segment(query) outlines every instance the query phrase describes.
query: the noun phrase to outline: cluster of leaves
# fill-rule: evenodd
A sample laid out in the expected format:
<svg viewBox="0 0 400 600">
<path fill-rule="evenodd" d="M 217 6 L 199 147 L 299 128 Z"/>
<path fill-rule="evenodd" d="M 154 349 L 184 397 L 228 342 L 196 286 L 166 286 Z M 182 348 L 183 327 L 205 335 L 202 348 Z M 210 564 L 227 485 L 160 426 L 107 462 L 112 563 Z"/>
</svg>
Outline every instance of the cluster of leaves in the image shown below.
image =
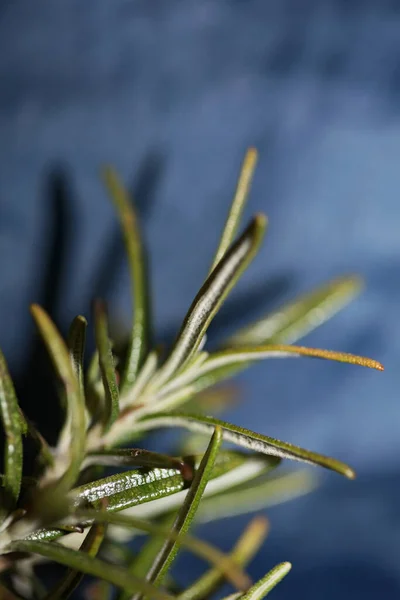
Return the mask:
<svg viewBox="0 0 400 600">
<path fill-rule="evenodd" d="M 283 498 L 306 492 L 313 484 L 308 472 L 270 474 L 286 458 L 322 466 L 353 479 L 354 471 L 342 462 L 222 421 L 214 415 L 230 400 L 223 387 L 205 394 L 206 390 L 259 360 L 276 357 L 305 356 L 340 361 L 383 370 L 376 361 L 344 353 L 289 345 L 336 312 L 355 295 L 361 285 L 357 278 L 349 277 L 334 281 L 239 331 L 215 352 L 205 350 L 206 332 L 218 309 L 257 253 L 266 227 L 266 217 L 257 214 L 240 236 L 236 235 L 257 158 L 253 148 L 246 155 L 234 198 L 210 272 L 186 314 L 173 346 L 167 353 L 151 343 L 152 328 L 145 254 L 133 205 L 116 173 L 110 167 L 104 170 L 104 180 L 115 205 L 124 235 L 132 283 L 133 323 L 128 342 L 120 347 L 110 341 L 107 312 L 102 302 L 95 302 L 93 313 L 96 349 L 87 370 L 83 371 L 87 321 L 82 315 L 75 318 L 65 341 L 47 313 L 35 304 L 30 309 L 54 366 L 66 418 L 55 447 L 50 448 L 33 424 L 22 414 L 4 358 L 0 353 L 0 406 L 5 438 L 5 462 L 2 480 L 0 543 L 0 587 L 3 598 L 67 598 L 79 585 L 84 573 L 99 579 L 90 589 L 91 598 L 108 598 L 118 590 L 120 600 L 147 598 L 192 600 L 207 598 L 224 582 L 230 582 L 236 591 L 231 598 L 262 599 L 291 569 L 289 562 L 278 565 L 256 584 L 252 584 L 244 569 L 266 536 L 267 524 L 263 517 L 253 519 L 229 555 L 187 533 L 191 524 L 265 507 Z M 172 579 L 169 570 L 180 548 L 187 549 L 211 564 L 202 577 L 182 591 Z M 168 427 L 189 429 L 190 437 L 181 435 L 177 457 L 153 452 L 136 446 L 149 431 Z M 36 575 L 41 561 L 52 561 L 68 568 L 50 591 Z M 35 473 L 28 477 L 23 475 L 23 437 L 30 434 L 37 444 L 38 453 Z M 148 536 L 139 553 L 130 553 L 126 541 L 142 533 Z M 222 448 L 223 441 L 235 444 L 236 450 Z M 116 473 L 105 476 L 105 467 L 113 467 Z"/>
</svg>

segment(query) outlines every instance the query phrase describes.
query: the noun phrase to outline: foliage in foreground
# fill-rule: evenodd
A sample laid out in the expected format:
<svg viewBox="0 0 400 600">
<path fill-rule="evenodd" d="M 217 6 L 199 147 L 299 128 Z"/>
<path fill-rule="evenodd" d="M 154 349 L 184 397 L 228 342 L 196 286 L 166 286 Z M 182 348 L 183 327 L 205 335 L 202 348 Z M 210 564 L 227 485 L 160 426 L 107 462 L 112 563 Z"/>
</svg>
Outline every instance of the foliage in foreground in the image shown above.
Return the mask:
<svg viewBox="0 0 400 600">
<path fill-rule="evenodd" d="M 104 169 L 105 183 L 115 204 L 125 241 L 132 283 L 133 324 L 127 344 L 118 345 L 111 342 L 106 308 L 100 301 L 94 303 L 93 316 L 96 350 L 85 373 L 83 369 L 87 321 L 82 315 L 75 318 L 65 341 L 47 313 L 35 304 L 30 310 L 49 353 L 60 386 L 60 399 L 65 410 L 65 421 L 55 447 L 50 447 L 21 411 L 4 358 L 0 352 L 0 405 L 5 438 L 5 463 L 2 477 L 0 544 L 0 598 L 66 599 L 80 584 L 84 574 L 98 578 L 84 592 L 92 599 L 110 598 L 115 592 L 119 600 L 149 598 L 191 600 L 208 598 L 226 581 L 236 590 L 230 598 L 261 599 L 291 570 L 290 562 L 277 565 L 254 585 L 244 570 L 268 533 L 264 517 L 254 517 L 229 555 L 188 533 L 193 522 L 197 523 L 264 508 L 279 501 L 308 491 L 314 486 L 309 471 L 274 473 L 284 459 L 319 465 L 352 479 L 355 475 L 351 467 L 339 461 L 221 420 L 215 415 L 230 402 L 225 388 L 207 390 L 260 360 L 283 357 L 312 357 L 356 364 L 381 370 L 382 366 L 373 360 L 344 353 L 290 345 L 336 312 L 354 296 L 361 284 L 354 276 L 335 280 L 237 332 L 217 351 L 206 351 L 206 331 L 225 299 L 258 252 L 266 227 L 266 217 L 257 214 L 240 235 L 236 236 L 256 160 L 256 151 L 248 150 L 234 198 L 210 271 L 184 318 L 172 348 L 167 353 L 152 343 L 152 326 L 145 253 L 132 202 L 112 168 Z M 180 548 L 193 553 L 209 564 L 204 574 L 184 590 L 171 578 L 170 569 Z M 148 432 L 165 428 L 187 429 L 191 435 L 180 435 L 178 449 L 173 456 L 151 452 L 137 446 Z M 48 590 L 38 576 L 38 565 L 45 561 L 67 566 L 53 588 Z M 23 436 L 31 436 L 38 446 L 35 473 L 29 477 L 23 474 Z M 125 542 L 144 533 L 147 537 L 138 554 L 132 554 Z M 224 449 L 224 441 L 232 443 L 237 449 Z M 112 475 L 103 475 L 106 467 L 113 468 Z"/>
</svg>

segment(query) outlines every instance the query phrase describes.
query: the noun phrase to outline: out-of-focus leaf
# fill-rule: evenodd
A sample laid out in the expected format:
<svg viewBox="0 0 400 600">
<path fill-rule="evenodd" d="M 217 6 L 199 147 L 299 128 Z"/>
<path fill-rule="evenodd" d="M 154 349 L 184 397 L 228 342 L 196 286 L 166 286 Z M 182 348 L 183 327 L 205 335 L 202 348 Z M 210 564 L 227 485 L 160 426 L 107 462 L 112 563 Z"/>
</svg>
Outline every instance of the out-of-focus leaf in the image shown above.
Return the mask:
<svg viewBox="0 0 400 600">
<path fill-rule="evenodd" d="M 173 540 L 169 537 L 165 542 L 159 553 L 156 557 L 146 577 L 147 580 L 159 585 L 162 583 L 176 556 L 179 548 L 179 537 L 187 532 L 194 519 L 206 486 L 211 476 L 214 466 L 216 457 L 220 448 L 222 441 L 222 428 L 216 427 L 211 439 L 208 447 L 196 472 L 181 508 L 178 513 L 172 528 L 178 535 L 178 539 Z"/>
<path fill-rule="evenodd" d="M 32 554 L 37 554 L 50 560 L 80 571 L 86 574 L 98 577 L 132 593 L 139 591 L 149 596 L 155 600 L 172 600 L 172 596 L 159 590 L 147 582 L 139 579 L 128 573 L 126 569 L 106 562 L 94 557 L 89 556 L 87 553 L 77 551 L 49 542 L 26 540 L 22 540 L 11 543 L 10 550 L 16 552 L 26 552 Z"/>
<path fill-rule="evenodd" d="M 107 431 L 118 417 L 119 411 L 119 392 L 116 377 L 114 361 L 111 344 L 108 334 L 108 326 L 107 317 L 104 305 L 100 302 L 96 302 L 94 306 L 96 343 L 99 356 L 99 364 L 105 393 L 106 405 L 106 413 L 104 416 L 104 430 Z"/>
<path fill-rule="evenodd" d="M 17 399 L 11 377 L 10 377 L 5 359 L 0 350 L 0 405 L 1 419 L 4 427 L 5 439 L 4 465 L 5 471 L 2 483 L 5 494 L 5 501 L 2 508 L 6 509 L 1 516 L 3 518 L 8 511 L 13 509 L 18 499 L 21 487 L 23 460 L 23 450 L 22 437 L 24 429 Z"/>
<path fill-rule="evenodd" d="M 317 487 L 317 482 L 315 478 L 309 471 L 302 470 L 272 477 L 263 475 L 243 485 L 240 484 L 203 500 L 196 517 L 196 522 L 203 523 L 244 514 L 260 510 L 265 510 L 275 505 L 309 493 Z"/>
<path fill-rule="evenodd" d="M 129 389 L 124 396 L 120 398 L 120 410 L 122 411 L 125 409 L 143 401 L 143 396 L 142 394 L 143 390 L 155 373 L 158 365 L 159 355 L 159 351 L 155 350 L 150 352 L 149 352 L 143 365 L 139 372 L 135 382 Z"/>
<path fill-rule="evenodd" d="M 245 156 L 237 185 L 235 194 L 218 248 L 210 270 L 210 273 L 221 260 L 229 248 L 234 239 L 238 229 L 243 211 L 250 189 L 251 183 L 256 165 L 257 161 L 257 152 L 255 148 L 249 148 Z"/>
<path fill-rule="evenodd" d="M 159 553 L 164 543 L 164 537 L 159 535 L 154 535 L 149 537 L 149 538 L 140 550 L 139 554 L 129 563 L 129 571 L 136 575 L 138 577 L 145 578 L 155 559 L 155 558 Z M 167 531 L 170 530 L 175 519 L 176 514 L 172 514 L 172 518 L 170 514 L 160 522 L 159 525 Z M 117 600 L 130 600 L 130 595 L 122 591 Z"/>
<path fill-rule="evenodd" d="M 180 427 L 203 433 L 211 433 L 216 425 L 222 428 L 224 440 L 228 441 L 256 452 L 260 452 L 265 454 L 299 461 L 321 466 L 337 472 L 351 479 L 355 477 L 355 471 L 344 463 L 335 459 L 299 447 L 246 429 L 220 420 L 213 417 L 175 412 L 177 413 L 162 413 L 145 418 L 136 425 L 146 431 L 161 427 Z"/>
<path fill-rule="evenodd" d="M 226 347 L 258 345 L 268 343 L 293 343 L 329 319 L 353 299 L 359 292 L 362 286 L 362 282 L 359 277 L 350 276 L 336 279 L 303 296 L 252 324 L 245 327 L 226 340 Z"/>
<path fill-rule="evenodd" d="M 291 563 L 287 562 L 282 563 L 277 565 L 266 575 L 262 579 L 249 589 L 246 593 L 241 596 L 241 600 L 261 600 L 266 597 L 273 588 L 288 574 L 292 567 Z"/>
<path fill-rule="evenodd" d="M 244 232 L 230 248 L 206 280 L 191 305 L 182 325 L 176 341 L 169 356 L 159 372 L 156 381 L 158 388 L 164 383 L 183 365 L 191 358 L 198 348 L 213 318 L 228 294 L 257 253 L 266 228 L 266 218 L 262 215 L 257 215 Z"/>
<path fill-rule="evenodd" d="M 137 217 L 130 197 L 116 172 L 111 166 L 103 168 L 103 178 L 106 186 L 116 208 L 122 229 L 128 258 L 132 290 L 133 310 L 133 321 L 132 332 L 125 366 L 121 374 L 121 394 L 125 393 L 133 385 L 149 349 L 149 342 L 151 325 L 150 324 L 149 279 L 146 267 L 146 258 Z"/>
<path fill-rule="evenodd" d="M 182 534 L 173 529 L 139 519 L 130 515 L 122 514 L 114 514 L 104 511 L 98 511 L 81 509 L 77 512 L 77 516 L 83 520 L 88 520 L 92 522 L 101 522 L 120 527 L 129 528 L 176 541 L 181 547 L 191 551 L 195 555 L 212 565 L 217 567 L 229 581 L 235 586 L 239 588 L 246 587 L 249 581 L 247 576 L 241 568 L 236 564 L 232 563 L 231 559 L 225 554 L 210 544 L 187 533 Z"/>
<path fill-rule="evenodd" d="M 65 387 L 67 402 L 67 412 L 66 421 L 69 425 L 70 431 L 68 449 L 69 459 L 59 485 L 68 490 L 74 484 L 79 474 L 80 468 L 85 450 L 86 419 L 84 402 L 80 392 L 78 380 L 72 366 L 67 346 L 48 315 L 39 305 L 32 305 L 31 311 L 51 358 L 57 374 Z"/>
<path fill-rule="evenodd" d="M 246 566 L 252 559 L 258 551 L 264 541 L 268 531 L 268 521 L 263 517 L 258 516 L 253 519 L 242 534 L 237 542 L 230 555 L 232 561 L 242 567 Z M 183 592 L 178 596 L 179 600 L 200 600 L 210 598 L 215 592 L 218 587 L 223 583 L 224 579 L 218 569 L 212 568 L 191 585 Z"/>
<path fill-rule="evenodd" d="M 79 585 L 83 577 L 82 571 L 74 569 L 69 569 L 62 579 L 46 597 L 45 600 L 66 600 Z M 80 547 L 80 551 L 85 553 L 89 556 L 94 557 L 96 556 L 103 541 L 106 529 L 105 524 L 93 524 Z"/>
<path fill-rule="evenodd" d="M 70 353 L 72 364 L 78 381 L 82 396 L 84 396 L 84 356 L 86 335 L 87 321 L 85 317 L 79 315 L 72 320 L 68 336 L 68 346 Z"/>
</svg>

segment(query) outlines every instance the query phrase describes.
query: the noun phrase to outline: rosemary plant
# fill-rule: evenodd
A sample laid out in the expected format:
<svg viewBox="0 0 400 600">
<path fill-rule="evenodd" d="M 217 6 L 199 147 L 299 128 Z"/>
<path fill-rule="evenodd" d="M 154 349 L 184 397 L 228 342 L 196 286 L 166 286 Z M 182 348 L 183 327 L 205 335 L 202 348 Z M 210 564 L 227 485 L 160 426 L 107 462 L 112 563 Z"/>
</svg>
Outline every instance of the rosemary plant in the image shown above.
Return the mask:
<svg viewBox="0 0 400 600">
<path fill-rule="evenodd" d="M 192 524 L 264 508 L 282 499 L 304 493 L 314 486 L 309 471 L 273 473 L 285 458 L 324 467 L 352 479 L 356 475 L 351 467 L 339 461 L 219 419 L 216 414 L 230 402 L 227 388 L 208 389 L 261 360 L 279 357 L 309 357 L 339 361 L 382 370 L 381 364 L 373 360 L 345 353 L 290 345 L 310 330 L 329 318 L 352 298 L 360 288 L 359 278 L 347 277 L 329 283 L 237 332 L 216 351 L 207 352 L 206 331 L 230 291 L 256 256 L 268 224 L 264 215 L 256 215 L 240 235 L 236 235 L 256 162 L 256 150 L 250 149 L 245 158 L 234 198 L 210 271 L 185 316 L 173 346 L 166 352 L 151 343 L 152 325 L 145 254 L 132 202 L 112 167 L 104 169 L 103 177 L 118 214 L 126 246 L 132 285 L 133 324 L 127 343 L 121 349 L 111 342 L 106 308 L 100 300 L 94 304 L 93 318 L 97 350 L 84 371 L 86 318 L 78 315 L 72 322 L 67 340 L 63 339 L 48 314 L 37 304 L 30 309 L 58 377 L 66 417 L 55 447 L 50 446 L 20 409 L 4 357 L 0 352 L 0 403 L 5 442 L 4 473 L 1 477 L 0 598 L 66 599 L 76 590 L 85 574 L 96 578 L 88 587 L 82 586 L 82 593 L 94 599 L 117 597 L 121 600 L 149 598 L 191 600 L 208 598 L 226 581 L 236 590 L 230 598 L 261 599 L 290 571 L 290 563 L 278 564 L 257 583 L 252 583 L 245 569 L 268 533 L 265 517 L 254 517 L 229 555 L 187 532 Z M 182 590 L 169 571 L 180 548 L 193 553 L 208 563 L 204 575 Z M 142 440 L 149 431 L 165 428 L 188 430 L 179 439 L 179 448 L 172 456 L 143 449 Z M 32 436 L 38 450 L 34 476 L 23 474 L 24 436 Z M 62 564 L 58 582 L 49 590 L 49 579 L 38 577 L 41 562 Z M 143 534 L 147 535 L 138 553 L 129 550 L 128 540 Z M 224 442 L 232 442 L 236 449 L 224 449 Z M 103 470 L 113 466 L 110 476 Z"/>
</svg>

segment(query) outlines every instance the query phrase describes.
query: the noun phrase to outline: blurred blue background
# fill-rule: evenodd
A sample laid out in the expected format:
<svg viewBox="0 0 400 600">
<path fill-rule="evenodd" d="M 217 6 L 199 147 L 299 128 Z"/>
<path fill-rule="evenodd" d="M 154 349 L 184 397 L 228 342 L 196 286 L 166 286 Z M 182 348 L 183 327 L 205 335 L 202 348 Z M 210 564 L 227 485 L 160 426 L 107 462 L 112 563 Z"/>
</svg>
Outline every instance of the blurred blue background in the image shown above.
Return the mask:
<svg viewBox="0 0 400 600">
<path fill-rule="evenodd" d="M 165 339 L 174 331 L 206 273 L 222 227 L 246 147 L 256 145 L 260 158 L 246 217 L 259 210 L 268 213 L 270 224 L 267 242 L 221 316 L 219 333 L 228 316 L 232 326 L 253 318 L 268 308 L 337 275 L 354 271 L 363 275 L 368 285 L 361 298 L 305 340 L 308 344 L 368 355 L 385 363 L 385 374 L 319 361 L 272 361 L 254 367 L 240 378 L 246 402 L 231 411 L 230 418 L 248 427 L 346 460 L 359 472 L 355 483 L 322 473 L 323 485 L 318 492 L 270 511 L 273 531 L 250 571 L 255 578 L 283 559 L 295 563 L 292 573 L 273 594 L 278 598 L 334 599 L 400 597 L 400 499 L 400 412 L 398 379 L 400 352 L 400 2 L 396 0 L 186 0 L 43 1 L 3 0 L 0 4 L 0 274 L 0 342 L 33 415 L 36 398 L 32 387 L 40 351 L 26 342 L 33 330 L 27 307 L 32 300 L 43 302 L 63 328 L 78 311 L 87 314 L 93 292 L 110 297 L 115 314 L 129 315 L 129 295 L 113 213 L 97 175 L 100 164 L 112 160 L 135 191 L 151 253 L 157 329 Z M 209 531 L 213 539 L 228 549 L 245 520 L 230 520 Z M 47 429 L 55 430 L 50 416 Z"/>
</svg>

